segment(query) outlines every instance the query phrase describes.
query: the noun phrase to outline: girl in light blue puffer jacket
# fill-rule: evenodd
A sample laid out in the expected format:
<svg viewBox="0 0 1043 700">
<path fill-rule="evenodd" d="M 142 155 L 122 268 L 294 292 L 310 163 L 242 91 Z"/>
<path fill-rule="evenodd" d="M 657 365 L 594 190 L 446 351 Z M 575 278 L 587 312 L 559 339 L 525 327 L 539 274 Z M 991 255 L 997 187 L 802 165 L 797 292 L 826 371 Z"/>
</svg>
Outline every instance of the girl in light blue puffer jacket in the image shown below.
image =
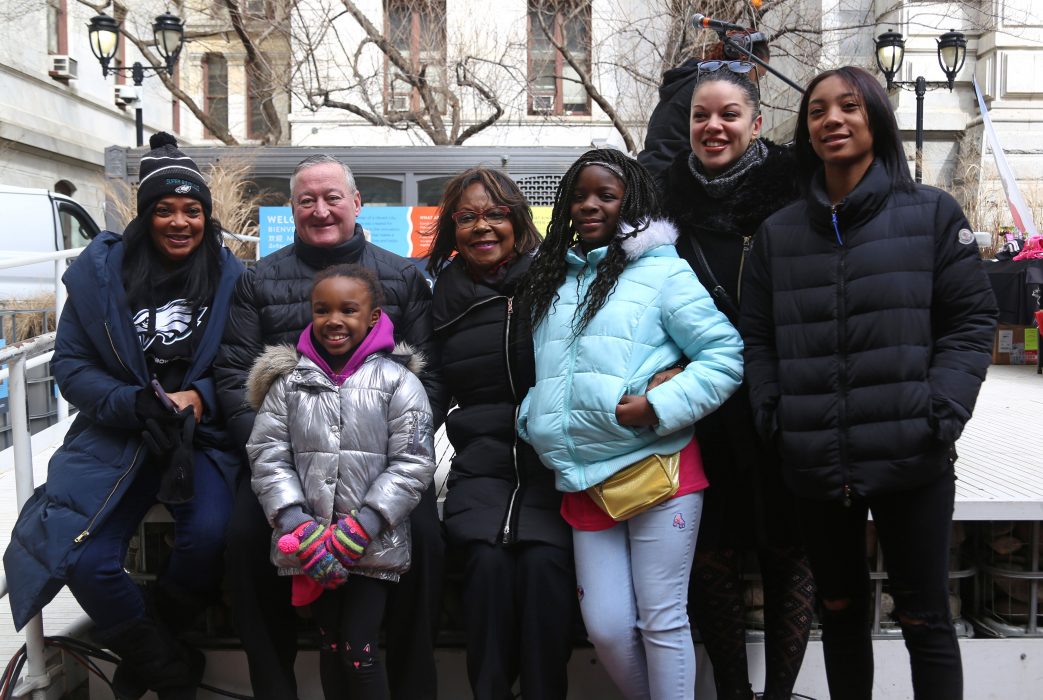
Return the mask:
<svg viewBox="0 0 1043 700">
<path fill-rule="evenodd" d="M 674 248 L 676 229 L 662 218 L 652 179 L 640 164 L 616 150 L 587 151 L 569 170 L 560 182 L 548 234 L 531 270 L 526 301 L 533 314 L 536 381 L 519 410 L 519 435 L 534 447 L 546 466 L 555 471 L 558 489 L 564 492 L 561 515 L 573 526 L 577 579 L 582 613 L 590 638 L 613 681 L 627 699 L 690 700 L 695 696 L 695 658 L 686 610 L 688 583 L 706 481 L 693 437 L 693 423 L 720 406 L 738 387 L 742 378 L 741 339 Z M 585 490 L 651 454 L 681 453 L 680 486 L 675 497 L 618 524 L 594 505 Z M 673 366 L 685 368 L 666 382 L 651 382 L 653 375 Z"/>
</svg>

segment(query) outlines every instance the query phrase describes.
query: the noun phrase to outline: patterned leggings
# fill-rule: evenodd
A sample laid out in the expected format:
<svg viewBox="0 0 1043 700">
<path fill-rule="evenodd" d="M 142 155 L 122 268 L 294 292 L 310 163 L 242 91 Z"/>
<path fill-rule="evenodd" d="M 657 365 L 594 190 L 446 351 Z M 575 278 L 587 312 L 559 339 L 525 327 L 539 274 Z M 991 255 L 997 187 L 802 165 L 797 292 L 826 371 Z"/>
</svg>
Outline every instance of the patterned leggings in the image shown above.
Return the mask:
<svg viewBox="0 0 1043 700">
<path fill-rule="evenodd" d="M 697 550 L 693 567 L 689 600 L 689 612 L 700 633 L 713 666 L 717 697 L 723 700 L 751 700 L 754 696 L 748 674 L 744 617 L 741 552 L 733 548 L 707 551 Z M 767 700 L 789 700 L 802 663 L 809 636 L 814 607 L 815 589 L 807 558 L 799 547 L 762 548 L 757 551 L 764 588 L 766 677 L 763 698 Z"/>
</svg>

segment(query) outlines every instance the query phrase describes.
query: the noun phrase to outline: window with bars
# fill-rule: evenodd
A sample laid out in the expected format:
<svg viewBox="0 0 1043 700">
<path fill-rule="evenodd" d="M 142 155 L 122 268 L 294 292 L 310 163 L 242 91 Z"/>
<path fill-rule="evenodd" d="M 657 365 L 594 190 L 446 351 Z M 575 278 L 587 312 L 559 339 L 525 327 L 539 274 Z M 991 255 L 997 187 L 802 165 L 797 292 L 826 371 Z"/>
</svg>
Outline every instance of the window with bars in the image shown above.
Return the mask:
<svg viewBox="0 0 1043 700">
<path fill-rule="evenodd" d="M 216 53 L 204 54 L 203 60 L 204 86 L 204 97 L 206 112 L 210 117 L 227 130 L 228 126 L 228 78 L 227 61 L 224 55 Z M 207 137 L 213 137 L 212 133 L 207 128 Z"/>
<path fill-rule="evenodd" d="M 447 86 L 446 55 L 446 11 L 445 0 L 384 0 L 386 37 L 409 63 L 411 73 L 417 75 L 423 68 L 426 80 L 434 87 L 439 111 L 445 112 L 446 102 L 444 91 Z M 389 59 L 385 59 L 385 111 L 389 113 L 415 111 L 423 108 L 418 92 Z"/>
<path fill-rule="evenodd" d="M 561 45 L 585 73 L 589 74 L 591 62 L 591 5 L 589 0 L 529 0 L 528 23 L 528 52 L 529 114 L 578 115 L 590 115 L 590 99 L 579 78 L 579 74 L 565 59 L 563 53 L 556 48 L 555 43 Z"/>
</svg>

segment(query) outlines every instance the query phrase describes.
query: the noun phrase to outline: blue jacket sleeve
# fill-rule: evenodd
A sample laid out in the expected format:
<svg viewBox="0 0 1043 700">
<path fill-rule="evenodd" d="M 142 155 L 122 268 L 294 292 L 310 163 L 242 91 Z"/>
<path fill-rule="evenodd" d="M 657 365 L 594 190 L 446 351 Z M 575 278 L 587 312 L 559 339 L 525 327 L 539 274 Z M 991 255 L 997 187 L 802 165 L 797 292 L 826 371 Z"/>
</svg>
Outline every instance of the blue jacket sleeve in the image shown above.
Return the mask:
<svg viewBox="0 0 1043 700">
<path fill-rule="evenodd" d="M 206 423 L 212 423 L 217 421 L 221 414 L 215 383 L 212 377 L 206 376 L 199 379 L 191 383 L 190 387 L 198 392 L 203 402 L 204 409 L 201 422 Z"/>
<path fill-rule="evenodd" d="M 107 368 L 95 345 L 91 341 L 75 309 L 74 304 L 66 304 L 61 315 L 52 362 L 52 369 L 61 394 L 85 416 L 102 426 L 123 429 L 140 429 L 144 427 L 135 413 L 135 396 L 142 387 L 127 382 L 113 375 Z"/>
<path fill-rule="evenodd" d="M 664 281 L 662 288 L 662 321 L 666 331 L 690 361 L 679 375 L 648 392 L 647 397 L 660 421 L 655 429 L 658 434 L 665 435 L 693 424 L 716 409 L 739 388 L 743 376 L 742 341 L 737 331 L 716 306 L 687 264 L 681 263 Z"/>
</svg>

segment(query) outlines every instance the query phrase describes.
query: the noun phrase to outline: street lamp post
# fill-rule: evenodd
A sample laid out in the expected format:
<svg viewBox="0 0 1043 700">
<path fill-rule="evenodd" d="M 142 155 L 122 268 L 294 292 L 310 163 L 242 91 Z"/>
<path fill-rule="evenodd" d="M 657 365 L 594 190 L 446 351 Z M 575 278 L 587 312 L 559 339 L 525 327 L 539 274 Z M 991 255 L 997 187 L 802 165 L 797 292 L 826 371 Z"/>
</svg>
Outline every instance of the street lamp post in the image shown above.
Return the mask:
<svg viewBox="0 0 1043 700">
<path fill-rule="evenodd" d="M 103 77 L 111 73 L 118 73 L 131 76 L 137 94 L 135 115 L 136 137 L 137 147 L 143 146 L 142 83 L 147 70 L 158 73 L 164 70 L 172 77 L 184 40 L 184 24 L 179 18 L 166 12 L 156 18 L 153 24 L 153 32 L 156 48 L 165 61 L 165 67 L 144 66 L 141 62 L 134 62 L 130 68 L 119 66 L 110 68 L 110 63 L 117 53 L 119 38 L 119 26 L 115 19 L 103 13 L 93 17 L 88 25 L 89 39 L 92 51 L 101 64 Z"/>
<path fill-rule="evenodd" d="M 914 81 L 895 81 L 894 77 L 898 72 L 904 59 L 905 49 L 905 41 L 900 33 L 890 30 L 876 37 L 876 61 L 887 82 L 887 87 L 912 88 L 916 97 L 915 168 L 915 180 L 918 184 L 922 181 L 924 97 L 928 89 L 945 87 L 951 92 L 954 86 L 955 77 L 962 68 L 965 60 L 967 42 L 963 33 L 954 30 L 943 34 L 937 41 L 937 53 L 939 64 L 946 76 L 946 82 L 929 82 L 922 76 L 916 77 Z"/>
</svg>

